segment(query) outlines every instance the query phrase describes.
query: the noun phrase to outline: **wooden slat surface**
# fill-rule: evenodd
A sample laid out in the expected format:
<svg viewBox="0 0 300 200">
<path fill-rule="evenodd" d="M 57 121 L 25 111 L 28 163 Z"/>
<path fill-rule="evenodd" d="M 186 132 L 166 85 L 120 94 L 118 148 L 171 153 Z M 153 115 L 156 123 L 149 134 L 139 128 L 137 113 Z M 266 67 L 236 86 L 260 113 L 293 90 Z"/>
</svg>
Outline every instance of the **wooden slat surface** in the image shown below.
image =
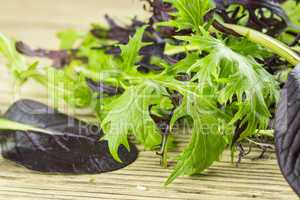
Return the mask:
<svg viewBox="0 0 300 200">
<path fill-rule="evenodd" d="M 284 180 L 278 168 L 274 152 L 269 153 L 267 160 L 252 160 L 259 152 L 251 154 L 238 168 L 229 161 L 229 151 L 225 152 L 220 162 L 215 163 L 212 167 L 201 175 L 190 177 L 181 177 L 168 187 L 163 187 L 163 182 L 170 173 L 172 168 L 164 169 L 159 166 L 159 158 L 152 152 L 142 151 L 135 163 L 124 169 L 114 172 L 97 175 L 79 175 L 81 176 L 44 174 L 31 171 L 0 158 L 0 200 L 15 200 L 60 199 L 65 200 L 104 199 L 118 199 L 131 200 L 136 199 L 147 200 L 166 199 L 191 200 L 206 199 L 210 200 L 229 199 L 237 200 L 260 199 L 276 199 L 289 200 L 298 199 Z M 134 15 L 145 16 L 138 0 L 61 0 L 57 1 L 47 0 L 0 0 L 0 31 L 22 40 L 26 41 L 36 46 L 49 47 L 57 47 L 57 42 L 54 36 L 56 31 L 71 27 L 87 29 L 89 22 L 102 21 L 103 14 L 108 13 L 123 21 Z M 33 82 L 27 83 L 20 93 L 14 92 L 13 81 L 3 66 L 4 61 L 0 58 L 0 111 L 4 112 L 13 101 L 20 98 L 31 98 L 48 103 L 46 90 Z M 186 136 L 179 136 L 180 142 L 179 149 L 183 148 L 188 140 Z M 171 153 L 171 157 L 177 156 L 178 151 Z M 86 120 L 95 120 L 91 117 L 85 116 Z M 82 112 L 77 114 L 81 117 L 86 114 Z"/>
</svg>

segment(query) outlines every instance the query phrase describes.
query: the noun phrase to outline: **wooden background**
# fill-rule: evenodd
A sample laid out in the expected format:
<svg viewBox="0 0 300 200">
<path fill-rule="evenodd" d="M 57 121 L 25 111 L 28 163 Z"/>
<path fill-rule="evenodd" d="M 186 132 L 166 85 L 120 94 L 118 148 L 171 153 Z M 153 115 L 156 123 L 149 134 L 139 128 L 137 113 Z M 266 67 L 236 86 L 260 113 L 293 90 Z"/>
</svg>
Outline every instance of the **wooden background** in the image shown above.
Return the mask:
<svg viewBox="0 0 300 200">
<path fill-rule="evenodd" d="M 230 199 L 234 200 L 265 199 L 276 199 L 289 200 L 298 199 L 284 180 L 278 168 L 274 152 L 268 153 L 268 160 L 251 160 L 260 153 L 255 150 L 237 169 L 229 160 L 229 152 L 225 152 L 221 160 L 203 174 L 196 176 L 179 178 L 173 184 L 166 188 L 162 186 L 165 179 L 170 174 L 171 169 L 162 169 L 159 165 L 159 159 L 154 152 L 141 152 L 138 160 L 130 166 L 122 170 L 98 175 L 88 175 L 74 176 L 42 174 L 25 169 L 10 162 L 0 159 L 0 200 L 17 200 L 58 199 L 65 200 L 104 199 L 129 200 L 135 199 L 146 200 L 168 199 L 189 200 L 196 200 L 200 199 L 211 200 Z M 145 17 L 146 13 L 141 8 L 141 3 L 137 0 L 17 0 L 0 0 L 0 31 L 17 39 L 26 41 L 36 47 L 57 47 L 57 42 L 55 38 L 55 32 L 71 27 L 86 30 L 91 22 L 103 21 L 102 16 L 107 13 L 123 22 L 136 15 Z M 47 91 L 33 82 L 29 82 L 22 90 L 20 94 L 14 90 L 13 81 L 4 67 L 4 61 L 0 58 L 0 109 L 3 113 L 11 103 L 20 98 L 30 98 L 47 102 Z M 176 152 L 170 153 L 173 158 L 188 141 L 185 136 L 178 137 L 181 142 Z M 93 120 L 92 116 L 84 116 L 84 118 Z"/>
</svg>

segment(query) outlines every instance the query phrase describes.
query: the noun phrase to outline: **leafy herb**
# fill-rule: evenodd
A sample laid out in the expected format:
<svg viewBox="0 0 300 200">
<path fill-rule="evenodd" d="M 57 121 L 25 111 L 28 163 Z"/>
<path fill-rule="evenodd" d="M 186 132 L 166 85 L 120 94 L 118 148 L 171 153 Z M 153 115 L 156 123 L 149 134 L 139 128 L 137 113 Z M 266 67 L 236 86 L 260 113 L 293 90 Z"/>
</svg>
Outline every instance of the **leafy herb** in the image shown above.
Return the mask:
<svg viewBox="0 0 300 200">
<path fill-rule="evenodd" d="M 221 154 L 230 140 L 230 135 L 224 127 L 225 123 L 229 116 L 228 116 L 217 108 L 216 99 L 205 99 L 208 97 L 200 97 L 192 94 L 190 95 L 186 94 L 181 104 L 175 111 L 171 123 L 171 127 L 179 119 L 183 117 L 189 116 L 192 118 L 193 122 L 192 136 L 188 145 L 178 158 L 178 162 L 173 172 L 166 182 L 165 184 L 168 184 L 175 180 L 178 176 L 185 174 L 190 175 L 201 172 L 210 166 L 214 161 L 218 160 Z"/>
<path fill-rule="evenodd" d="M 14 41 L 9 39 L 6 37 L 1 33 L 0 34 L 0 53 L 6 58 L 7 62 L 7 66 L 8 66 L 15 77 L 20 83 L 23 83 L 25 81 L 22 75 L 23 72 L 28 70 L 29 69 L 28 65 L 26 65 L 24 57 L 18 53 L 15 47 L 15 43 Z"/>
<path fill-rule="evenodd" d="M 109 140 L 109 146 L 113 156 L 116 160 L 120 160 L 118 154 L 118 147 L 122 144 L 129 149 L 128 141 L 127 138 L 130 132 L 134 134 L 140 143 L 141 142 L 146 148 L 150 149 L 159 144 L 161 139 L 158 128 L 153 120 L 150 115 L 149 108 L 152 102 L 152 97 L 151 97 L 154 93 L 154 89 L 146 85 L 141 85 L 139 86 L 132 86 L 127 89 L 120 97 L 112 102 L 109 106 L 111 108 L 109 112 L 102 122 L 102 126 L 106 134 L 104 139 Z"/>
<path fill-rule="evenodd" d="M 148 0 L 153 13 L 149 20 L 145 22 L 133 19 L 131 24 L 123 27 L 107 16 L 108 28 L 93 24 L 91 31 L 85 33 L 69 30 L 58 34 L 62 50 L 52 51 L 42 49 L 34 50 L 23 43 L 17 43 L 17 50 L 24 55 L 49 58 L 60 64 L 60 68 L 43 67 L 37 68 L 38 64 L 28 65 L 23 57 L 14 48 L 15 42 L 1 35 L 0 52 L 7 58 L 10 69 L 21 82 L 29 78 L 34 79 L 52 91 L 52 96 L 57 103 L 62 99 L 71 106 L 91 109 L 98 117 L 105 135 L 102 139 L 107 141 L 113 158 L 117 161 L 121 161 L 119 150 L 120 146 L 131 149 L 127 137 L 132 134 L 146 149 L 156 149 L 160 146 L 163 163 L 167 160 L 167 141 L 176 123 L 185 117 L 190 119 L 192 127 L 190 142 L 180 155 L 174 170 L 165 184 L 169 184 L 179 176 L 200 173 L 220 157 L 225 148 L 230 147 L 235 151 L 235 145 L 248 138 L 259 135 L 258 130 L 269 128 L 269 121 L 274 115 L 273 108 L 277 101 L 280 88 L 277 79 L 281 73 L 286 73 L 290 65 L 270 71 L 274 63 L 289 63 L 295 66 L 300 60 L 298 54 L 291 50 L 282 38 L 292 27 L 294 32 L 298 30 L 288 18 L 290 11 L 285 12 L 280 5 L 284 1 L 255 1 L 165 0 Z M 298 42 L 296 35 L 294 41 Z"/>
<path fill-rule="evenodd" d="M 176 12 L 171 15 L 175 18 L 174 19 L 161 24 L 168 26 L 173 26 L 177 28 L 179 29 L 177 30 L 191 29 L 194 31 L 200 31 L 199 27 L 204 24 L 204 19 L 203 17 L 206 13 L 211 7 L 212 6 L 212 2 L 211 1 L 203 0 L 169 0 L 165 2 L 167 2 L 171 4 L 176 8 L 177 12 Z"/>
</svg>

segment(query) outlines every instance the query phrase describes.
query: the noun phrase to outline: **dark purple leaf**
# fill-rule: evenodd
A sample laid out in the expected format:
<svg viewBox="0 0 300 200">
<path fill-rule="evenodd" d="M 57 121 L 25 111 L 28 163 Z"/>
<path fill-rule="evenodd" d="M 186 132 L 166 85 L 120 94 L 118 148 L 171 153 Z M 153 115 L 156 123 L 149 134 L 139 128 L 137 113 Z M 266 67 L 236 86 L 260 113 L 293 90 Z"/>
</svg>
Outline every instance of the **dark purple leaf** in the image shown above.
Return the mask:
<svg viewBox="0 0 300 200">
<path fill-rule="evenodd" d="M 216 5 L 218 13 L 222 16 L 225 22 L 237 24 L 241 19 L 248 17 L 246 25 L 257 30 L 262 31 L 266 30 L 266 33 L 270 35 L 275 36 L 283 32 L 287 26 L 291 24 L 285 12 L 278 3 L 278 1 L 264 0 L 215 0 Z M 243 16 L 236 15 L 242 10 L 238 7 L 234 10 L 228 10 L 228 7 L 235 4 L 242 6 L 246 12 Z M 270 14 L 265 14 L 267 10 Z"/>
<path fill-rule="evenodd" d="M 280 59 L 278 56 L 274 55 L 270 57 L 265 59 L 263 65 L 264 63 L 264 67 L 269 73 L 274 74 L 275 74 L 279 71 L 283 71 L 282 70 L 287 68 L 288 64 L 288 62 Z"/>
<path fill-rule="evenodd" d="M 147 2 L 150 6 L 151 7 L 149 11 L 150 13 L 151 11 L 152 15 L 150 18 L 150 24 L 154 25 L 153 24 L 158 22 L 167 21 L 171 19 L 170 13 L 174 11 L 174 9 L 171 4 L 167 3 L 166 3 L 162 0 L 141 0 Z"/>
<path fill-rule="evenodd" d="M 49 59 L 53 61 L 53 67 L 60 68 L 62 68 L 67 65 L 73 60 L 79 60 L 83 62 L 87 62 L 87 58 L 85 57 L 80 57 L 76 55 L 77 51 L 76 49 L 68 51 L 66 50 L 50 50 L 38 48 L 39 49 L 33 49 L 28 45 L 23 42 L 19 41 L 17 42 L 16 43 L 16 50 L 20 53 L 27 56 L 32 57 L 36 57 L 45 58 Z"/>
<path fill-rule="evenodd" d="M 36 127 L 58 132 L 64 133 L 64 136 L 43 134 L 35 132 L 9 131 L 1 131 L 0 139 L 1 143 L 3 157 L 18 163 L 30 169 L 45 172 L 53 172 L 74 173 L 78 174 L 87 173 L 98 173 L 112 171 L 125 167 L 136 160 L 138 152 L 134 145 L 130 144 L 131 151 L 129 153 L 124 146 L 120 146 L 119 153 L 122 163 L 115 161 L 111 155 L 106 141 L 98 141 L 104 135 L 98 126 L 91 125 L 61 113 L 47 106 L 37 102 L 29 100 L 21 100 L 11 106 L 4 116 L 7 119 L 21 123 L 31 125 Z"/>
<path fill-rule="evenodd" d="M 118 41 L 120 43 L 124 44 L 128 43 L 129 39 L 130 36 L 134 35 L 135 32 L 137 28 L 142 26 L 146 24 L 145 23 L 140 21 L 135 18 L 133 19 L 131 24 L 129 26 L 125 26 L 123 27 L 117 24 L 112 18 L 107 15 L 105 15 L 105 18 L 109 26 L 109 29 L 95 28 L 91 30 L 91 32 L 96 38 L 105 39 L 109 39 Z"/>
<path fill-rule="evenodd" d="M 283 89 L 281 93 L 281 98 L 279 103 L 277 107 L 276 115 L 275 128 L 275 142 L 277 157 L 281 171 L 283 175 L 287 181 L 298 195 L 300 196 L 300 94 L 300 64 L 290 73 L 288 80 Z"/>
<path fill-rule="evenodd" d="M 138 71 L 146 73 L 149 73 L 151 71 L 155 71 L 159 72 L 163 70 L 161 67 L 151 64 L 151 58 L 150 56 L 146 56 L 137 64 L 139 64 Z"/>
<path fill-rule="evenodd" d="M 116 95 L 121 94 L 125 91 L 124 90 L 123 88 L 120 88 L 112 86 L 107 85 L 103 83 L 97 83 L 89 79 L 87 81 L 88 86 L 95 92 L 100 93 L 101 93 L 108 96 L 114 96 Z"/>
<path fill-rule="evenodd" d="M 18 52 L 27 56 L 33 57 L 37 57 L 46 58 L 53 60 L 53 66 L 56 67 L 60 68 L 70 63 L 71 59 L 71 57 L 69 53 L 65 50 L 61 50 L 53 51 L 55 50 L 36 49 L 31 49 L 28 45 L 23 42 L 19 41 L 20 42 L 16 42 L 16 48 Z"/>
</svg>

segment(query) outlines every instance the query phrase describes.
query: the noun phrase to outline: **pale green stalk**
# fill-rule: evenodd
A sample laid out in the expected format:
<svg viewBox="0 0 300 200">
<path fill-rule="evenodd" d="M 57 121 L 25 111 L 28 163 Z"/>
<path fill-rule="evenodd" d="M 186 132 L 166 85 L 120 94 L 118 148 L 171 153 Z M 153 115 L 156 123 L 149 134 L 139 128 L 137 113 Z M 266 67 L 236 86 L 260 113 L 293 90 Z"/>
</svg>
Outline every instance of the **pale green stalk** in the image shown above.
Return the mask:
<svg viewBox="0 0 300 200">
<path fill-rule="evenodd" d="M 43 134 L 54 135 L 63 135 L 62 133 L 58 133 L 46 130 L 46 129 L 37 128 L 30 125 L 28 125 L 24 124 L 9 120 L 2 118 L 0 118 L 0 130 L 4 130 L 19 131 L 33 131 L 38 132 Z"/>
<path fill-rule="evenodd" d="M 239 34 L 245 37 L 249 40 L 264 47 L 268 49 L 274 53 L 287 60 L 290 64 L 295 65 L 299 64 L 300 62 L 300 56 L 285 44 L 278 40 L 260 32 L 247 27 L 241 26 L 240 25 L 228 24 L 224 23 L 223 25 L 227 28 L 231 29 L 238 33 Z"/>
</svg>

